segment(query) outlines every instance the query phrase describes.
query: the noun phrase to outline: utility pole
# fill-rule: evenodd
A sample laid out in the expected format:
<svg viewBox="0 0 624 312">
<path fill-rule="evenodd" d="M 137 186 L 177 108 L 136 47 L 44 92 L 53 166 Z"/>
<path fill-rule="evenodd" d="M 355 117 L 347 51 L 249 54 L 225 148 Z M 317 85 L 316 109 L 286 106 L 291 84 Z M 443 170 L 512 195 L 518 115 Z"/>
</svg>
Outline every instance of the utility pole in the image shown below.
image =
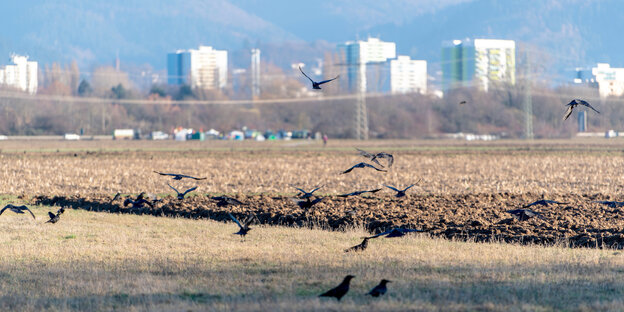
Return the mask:
<svg viewBox="0 0 624 312">
<path fill-rule="evenodd" d="M 526 70 L 524 82 L 525 83 L 524 102 L 525 128 L 525 139 L 531 140 L 534 138 L 533 127 L 532 96 L 532 85 L 531 64 L 528 50 L 525 53 Z"/>
</svg>

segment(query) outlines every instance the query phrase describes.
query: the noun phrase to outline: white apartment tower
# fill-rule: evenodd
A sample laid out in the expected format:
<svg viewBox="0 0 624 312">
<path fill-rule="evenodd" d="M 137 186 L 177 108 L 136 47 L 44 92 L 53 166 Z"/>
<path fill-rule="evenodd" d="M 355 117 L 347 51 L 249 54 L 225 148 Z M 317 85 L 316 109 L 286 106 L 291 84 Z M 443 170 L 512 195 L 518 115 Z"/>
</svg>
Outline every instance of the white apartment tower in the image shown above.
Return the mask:
<svg viewBox="0 0 624 312">
<path fill-rule="evenodd" d="M 223 50 L 216 50 L 209 46 L 199 46 L 199 49 L 181 50 L 168 54 L 167 64 L 168 72 L 168 84 L 189 84 L 192 88 L 211 89 L 218 89 L 223 88 L 227 85 L 228 63 L 227 51 Z"/>
<path fill-rule="evenodd" d="M 425 94 L 427 91 L 427 62 L 424 60 L 411 60 L 409 56 L 399 56 L 395 59 L 388 61 L 388 66 L 390 74 L 390 92 L 395 93 L 418 93 Z"/>
<path fill-rule="evenodd" d="M 383 67 L 383 63 L 390 59 L 396 58 L 396 44 L 393 42 L 384 42 L 376 38 L 369 38 L 365 41 L 360 40 L 347 42 L 338 46 L 338 49 L 343 58 L 343 64 L 346 68 L 349 92 L 366 92 L 367 88 L 367 67 L 378 65 Z"/>
<path fill-rule="evenodd" d="M 38 83 L 38 63 L 33 61 L 28 61 L 28 56 L 23 56 L 14 54 L 10 56 L 13 64 L 5 66 L 4 68 L 0 68 L 0 85 L 3 85 L 14 88 L 33 94 L 37 93 Z"/>
</svg>

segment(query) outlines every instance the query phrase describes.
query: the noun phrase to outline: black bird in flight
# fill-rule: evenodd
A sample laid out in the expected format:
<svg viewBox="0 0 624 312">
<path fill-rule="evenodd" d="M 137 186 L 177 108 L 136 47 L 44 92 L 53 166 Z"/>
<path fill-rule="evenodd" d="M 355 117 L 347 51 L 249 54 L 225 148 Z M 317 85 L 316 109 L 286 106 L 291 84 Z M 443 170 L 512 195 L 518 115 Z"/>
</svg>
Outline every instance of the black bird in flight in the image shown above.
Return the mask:
<svg viewBox="0 0 624 312">
<path fill-rule="evenodd" d="M 34 219 L 36 219 L 34 215 L 30 209 L 26 206 L 24 205 L 20 206 L 16 206 L 11 204 L 7 204 L 1 211 L 0 209 L 0 215 L 6 210 L 8 209 L 18 214 L 24 214 L 24 212 L 25 210 L 29 212 L 33 218 Z"/>
<path fill-rule="evenodd" d="M 420 180 L 416 183 L 411 185 L 406 188 L 402 190 L 400 190 L 392 186 L 384 185 L 384 186 L 393 190 L 398 193 L 394 196 L 398 198 L 406 196 L 406 191 L 417 184 Z"/>
<path fill-rule="evenodd" d="M 231 205 L 244 205 L 244 203 L 234 198 L 229 197 L 225 196 L 214 196 L 210 198 L 216 201 L 217 201 L 217 206 L 219 207 L 223 207 Z"/>
<path fill-rule="evenodd" d="M 343 296 L 348 292 L 351 279 L 355 277 L 356 276 L 351 275 L 347 275 L 343 280 L 340 285 L 318 296 L 321 297 L 335 297 L 339 302 Z"/>
<path fill-rule="evenodd" d="M 359 152 L 361 156 L 368 158 L 373 162 L 377 164 L 382 167 L 385 167 L 377 160 L 380 159 L 386 159 L 388 168 L 392 166 L 394 159 L 393 155 L 389 154 L 390 153 L 381 152 L 374 154 L 365 151 L 358 148 L 355 149 L 359 151 Z"/>
<path fill-rule="evenodd" d="M 624 206 L 624 202 L 612 201 L 592 201 L 592 202 L 601 204 L 609 206 L 611 208 L 618 208 Z"/>
<path fill-rule="evenodd" d="M 239 227 L 240 228 L 238 232 L 232 234 L 238 235 L 242 235 L 240 236 L 244 238 L 251 229 L 249 226 L 257 217 L 255 215 L 251 216 L 250 216 L 245 220 L 244 225 L 241 225 L 241 224 L 232 214 L 228 213 L 230 217 Z"/>
<path fill-rule="evenodd" d="M 381 190 L 381 188 L 379 189 L 370 190 L 360 191 L 355 191 L 350 193 L 337 195 L 339 197 L 344 197 L 355 196 L 360 195 L 364 193 L 375 193 Z"/>
<path fill-rule="evenodd" d="M 301 68 L 300 66 L 299 68 L 300 70 L 303 75 L 312 82 L 312 85 L 313 89 L 321 89 L 320 85 L 323 84 L 330 82 L 338 78 L 339 76 L 339 75 L 332 79 L 316 82 L 306 75 Z"/>
<path fill-rule="evenodd" d="M 341 173 L 341 174 L 345 174 L 351 172 L 353 169 L 358 168 L 364 168 L 369 167 L 374 169 L 378 171 L 387 172 L 387 170 L 376 168 L 375 166 L 362 162 L 355 165 Z"/>
<path fill-rule="evenodd" d="M 306 199 L 310 200 L 311 197 L 315 195 L 312 194 L 319 189 L 323 187 L 324 186 L 320 186 L 316 188 L 309 192 L 306 191 L 298 187 L 294 186 L 293 187 L 295 188 L 302 193 L 298 195 L 298 198 L 302 199 Z"/>
<path fill-rule="evenodd" d="M 384 232 L 368 237 L 370 239 L 379 237 L 385 235 L 387 239 L 388 238 L 400 237 L 404 236 L 408 233 L 415 232 L 424 232 L 423 230 L 411 229 L 398 228 L 394 228 L 394 229 Z"/>
<path fill-rule="evenodd" d="M 378 297 L 384 295 L 387 291 L 387 283 L 390 283 L 391 281 L 384 279 L 382 279 L 379 284 L 372 289 L 371 290 L 368 294 L 374 297 Z"/>
<path fill-rule="evenodd" d="M 461 105 L 468 103 L 466 102 L 468 101 L 463 100 L 458 103 Z"/>
<path fill-rule="evenodd" d="M 183 200 L 186 194 L 195 190 L 196 188 L 197 190 L 197 186 L 196 186 L 192 188 L 188 189 L 182 193 L 179 192 L 179 191 L 169 184 L 168 185 L 169 187 L 174 190 L 177 194 L 177 199 L 179 200 Z"/>
<path fill-rule="evenodd" d="M 368 242 L 369 238 L 367 237 L 365 237 L 361 243 L 352 247 L 345 249 L 345 252 L 353 252 L 364 251 L 368 246 Z"/>
<path fill-rule="evenodd" d="M 508 210 L 505 212 L 512 214 L 513 217 L 521 221 L 525 221 L 531 218 L 536 217 L 541 218 L 539 219 L 548 220 L 539 213 L 529 209 L 516 209 L 514 210 Z"/>
<path fill-rule="evenodd" d="M 570 116 L 573 110 L 576 106 L 581 105 L 585 106 L 593 110 L 598 113 L 601 113 L 598 111 L 587 102 L 583 100 L 579 99 L 574 99 L 569 103 L 567 104 L 568 108 L 563 118 L 564 121 Z"/>
<path fill-rule="evenodd" d="M 50 218 L 51 219 L 45 222 L 47 223 L 53 223 L 53 224 L 59 221 L 60 217 L 60 216 L 62 212 L 58 211 L 57 214 L 55 214 L 52 212 L 48 212 Z"/>
<path fill-rule="evenodd" d="M 567 204 L 565 203 L 559 202 L 551 200 L 540 200 L 536 201 L 523 207 L 524 208 L 528 208 L 532 206 L 538 205 L 547 206 L 551 204 L 559 204 L 557 205 L 563 204 Z"/>
<path fill-rule="evenodd" d="M 154 207 L 152 203 L 149 201 L 143 198 L 138 198 L 135 200 L 130 199 L 132 198 L 126 198 L 124 201 L 123 205 L 125 206 L 132 205 L 132 208 L 141 208 L 146 204 L 152 208 Z"/>
<path fill-rule="evenodd" d="M 172 176 L 173 178 L 173 180 L 182 180 L 183 178 L 187 178 L 197 180 L 203 180 L 207 179 L 206 177 L 202 178 L 198 178 L 186 175 L 180 174 L 169 173 L 165 173 L 154 171 L 154 172 L 164 176 Z"/>
<path fill-rule="evenodd" d="M 304 209 L 308 209 L 320 202 L 325 198 L 321 197 L 318 197 L 313 200 L 308 199 L 304 200 L 299 199 L 295 198 L 291 198 L 291 200 L 301 208 Z"/>
</svg>

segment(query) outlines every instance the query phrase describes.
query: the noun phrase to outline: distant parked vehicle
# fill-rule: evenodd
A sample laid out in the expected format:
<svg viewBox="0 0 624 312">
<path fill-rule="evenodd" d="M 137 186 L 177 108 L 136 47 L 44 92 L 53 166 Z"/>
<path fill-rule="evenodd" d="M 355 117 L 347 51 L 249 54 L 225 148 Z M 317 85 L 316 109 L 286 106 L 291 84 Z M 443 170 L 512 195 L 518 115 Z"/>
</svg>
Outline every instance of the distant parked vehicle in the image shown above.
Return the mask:
<svg viewBox="0 0 624 312">
<path fill-rule="evenodd" d="M 66 133 L 64 136 L 64 140 L 80 140 L 80 136 L 78 134 L 72 133 Z"/>
<path fill-rule="evenodd" d="M 8 140 L 8 137 L 4 135 L 0 135 L 0 140 Z"/>
<path fill-rule="evenodd" d="M 115 129 L 113 133 L 113 138 L 114 140 L 121 139 L 125 139 L 129 140 L 134 139 L 138 139 L 140 138 L 140 134 L 139 132 L 134 130 L 135 129 Z"/>
<path fill-rule="evenodd" d="M 169 134 L 165 133 L 162 131 L 155 131 L 151 133 L 151 139 L 154 140 L 165 140 L 169 139 Z"/>
</svg>

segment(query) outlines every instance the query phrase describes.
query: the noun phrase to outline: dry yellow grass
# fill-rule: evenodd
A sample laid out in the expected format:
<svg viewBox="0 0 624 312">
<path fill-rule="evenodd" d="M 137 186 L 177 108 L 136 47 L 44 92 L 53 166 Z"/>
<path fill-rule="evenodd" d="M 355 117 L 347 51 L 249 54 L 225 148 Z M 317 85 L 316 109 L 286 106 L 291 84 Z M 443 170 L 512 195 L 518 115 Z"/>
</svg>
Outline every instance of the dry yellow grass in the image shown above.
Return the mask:
<svg viewBox="0 0 624 312">
<path fill-rule="evenodd" d="M 256 226 L 244 242 L 232 234 L 237 229 L 233 223 L 114 214 L 69 210 L 56 225 L 42 224 L 47 208 L 34 208 L 38 221 L 6 212 L 0 218 L 0 311 L 120 310 L 129 311 L 243 310 L 248 311 L 407 311 L 436 311 L 487 310 L 495 311 L 624 310 L 623 294 L 624 260 L 620 251 L 497 244 L 463 243 L 417 236 L 395 239 L 380 238 L 371 242 L 368 251 L 356 254 L 344 254 L 343 249 L 359 242 L 363 232 L 357 229 L 345 232 L 331 232 L 320 230 Z M 335 285 L 347 274 L 356 275 L 351 290 L 341 302 L 316 296 Z M 383 278 L 393 280 L 385 297 L 374 299 L 363 295 Z"/>
</svg>

